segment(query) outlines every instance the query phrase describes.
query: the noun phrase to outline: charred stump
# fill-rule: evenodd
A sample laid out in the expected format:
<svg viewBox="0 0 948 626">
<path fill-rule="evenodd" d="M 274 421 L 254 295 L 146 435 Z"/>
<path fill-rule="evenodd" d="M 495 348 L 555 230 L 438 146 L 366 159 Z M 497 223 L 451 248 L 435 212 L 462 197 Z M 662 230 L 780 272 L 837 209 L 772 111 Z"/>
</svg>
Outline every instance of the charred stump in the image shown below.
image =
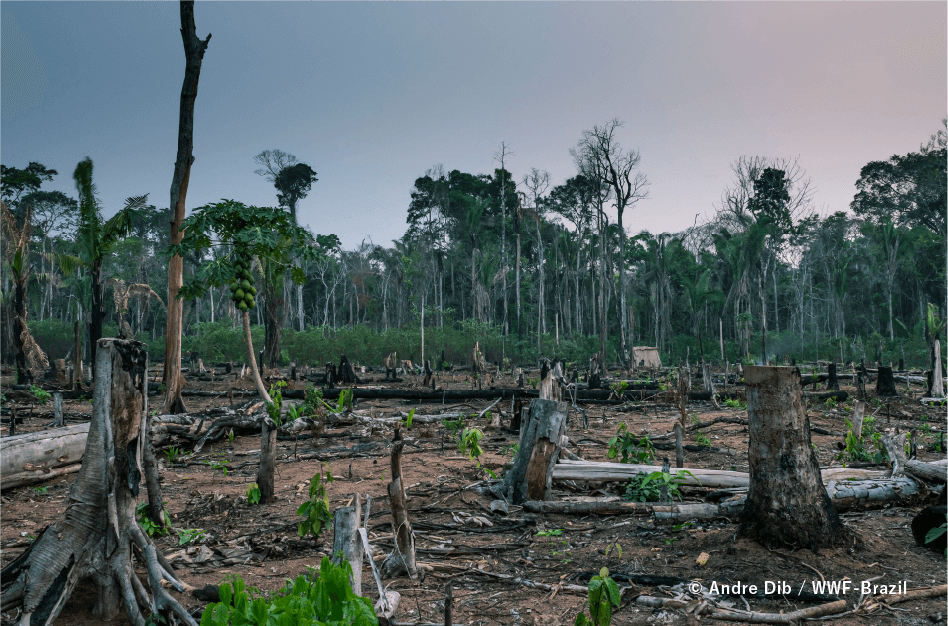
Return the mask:
<svg viewBox="0 0 948 626">
<path fill-rule="evenodd" d="M 837 376 L 837 369 L 836 362 L 834 361 L 828 364 L 828 373 L 827 390 L 839 390 L 839 384 Z"/>
<path fill-rule="evenodd" d="M 270 417 L 266 417 L 262 420 L 260 465 L 258 471 L 257 482 L 260 493 L 260 502 L 265 505 L 275 501 L 275 461 L 277 426 Z"/>
<path fill-rule="evenodd" d="M 876 394 L 880 396 L 897 396 L 899 395 L 895 385 L 892 367 L 890 366 L 883 366 L 879 365 L 877 376 Z"/>
<path fill-rule="evenodd" d="M 354 384 L 359 382 L 354 370 L 346 355 L 341 355 L 338 371 L 338 377 L 341 383 Z"/>
<path fill-rule="evenodd" d="M 749 426 L 749 446 L 748 455 L 750 482 L 746 503 L 741 516 L 740 535 L 769 546 L 803 546 L 815 550 L 821 547 L 838 546 L 850 543 L 853 536 L 843 525 L 823 485 L 817 457 L 811 446 L 809 421 L 802 401 L 799 369 L 790 367 L 749 366 L 745 373 Z"/>
<path fill-rule="evenodd" d="M 505 478 L 503 489 L 507 499 L 515 504 L 520 504 L 527 500 L 550 500 L 553 467 L 560 455 L 561 445 L 566 429 L 566 421 L 569 405 L 564 402 L 537 399 L 532 402 L 526 420 L 522 425 L 519 443 L 519 451 L 513 466 Z"/>
<path fill-rule="evenodd" d="M 70 492 L 66 509 L 61 518 L 46 529 L 23 554 L 0 573 L 4 612 L 17 607 L 22 611 L 20 623 L 31 626 L 46 626 L 55 622 L 75 587 L 82 579 L 91 578 L 97 589 L 97 598 L 93 613 L 102 621 L 113 619 L 123 608 L 133 625 L 144 626 L 145 616 L 158 612 L 168 618 L 170 612 L 189 626 L 196 626 L 194 619 L 160 584 L 163 578 L 180 591 L 185 590 L 135 519 L 147 439 L 147 356 L 143 344 L 137 341 L 100 339 L 97 346 L 93 412 L 80 473 Z M 135 559 L 148 573 L 147 582 L 141 581 L 136 571 Z"/>
</svg>

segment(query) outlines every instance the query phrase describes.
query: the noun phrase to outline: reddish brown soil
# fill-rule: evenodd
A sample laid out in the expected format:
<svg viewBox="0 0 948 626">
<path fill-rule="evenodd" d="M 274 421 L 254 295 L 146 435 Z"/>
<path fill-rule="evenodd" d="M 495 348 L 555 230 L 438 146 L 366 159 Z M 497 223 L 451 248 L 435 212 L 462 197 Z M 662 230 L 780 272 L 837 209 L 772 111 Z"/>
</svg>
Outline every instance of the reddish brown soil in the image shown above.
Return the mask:
<svg viewBox="0 0 948 626">
<path fill-rule="evenodd" d="M 946 584 L 945 556 L 916 546 L 908 526 L 918 508 L 889 507 L 842 516 L 862 541 L 862 547 L 819 552 L 782 550 L 774 552 L 735 537 L 737 525 L 726 520 L 705 521 L 677 530 L 645 518 L 533 516 L 513 507 L 508 518 L 488 514 L 490 498 L 460 489 L 485 478 L 485 473 L 460 454 L 443 427 L 413 425 L 403 461 L 420 562 L 431 566 L 417 584 L 404 577 L 384 582 L 404 596 L 396 618 L 398 622 L 443 622 L 444 585 L 453 584 L 456 624 L 572 624 L 585 599 L 577 593 L 540 591 L 486 576 L 479 571 L 513 575 L 553 585 L 562 582 L 577 584 L 576 575 L 606 566 L 613 572 L 667 575 L 725 584 L 741 581 L 762 586 L 765 580 L 786 581 L 796 588 L 822 576 L 829 580 L 851 579 L 858 588 L 844 597 L 851 607 L 859 599 L 858 582 L 882 575 L 877 584 L 906 581 L 909 590 Z M 390 474 L 387 448 L 391 432 L 356 425 L 328 430 L 340 437 L 279 443 L 275 505 L 249 506 L 244 493 L 257 474 L 257 457 L 245 454 L 260 447 L 259 437 L 243 436 L 209 445 L 195 458 L 174 465 L 162 460 L 163 495 L 177 527 L 207 529 L 209 547 L 225 547 L 239 536 L 250 536 L 246 545 L 265 560 L 233 565 L 202 564 L 180 567 L 176 572 L 189 585 L 199 588 L 237 573 L 250 585 L 270 593 L 319 562 L 331 543 L 331 530 L 317 540 L 296 536 L 296 510 L 307 495 L 306 481 L 325 466 L 318 460 L 297 460 L 294 454 L 322 456 L 336 478 L 327 489 L 332 508 L 347 504 L 354 493 L 373 496 L 370 537 L 383 554 L 391 549 L 391 529 L 386 487 Z M 75 473 L 43 484 L 44 494 L 27 486 L 3 492 L 0 537 L 3 565 L 19 555 L 36 532 L 59 517 Z M 583 431 L 578 414 L 571 415 L 569 437 L 580 444 L 579 454 L 589 460 L 606 460 L 607 443 L 621 420 L 634 432 L 660 436 L 670 431 L 678 412 L 669 405 L 638 403 L 623 413 L 617 405 L 587 404 L 590 426 Z M 717 424 L 705 430 L 713 446 L 737 450 L 733 455 L 714 452 L 685 452 L 685 466 L 746 471 L 747 427 L 739 424 Z M 946 613 L 945 597 L 901 603 L 866 616 L 840 618 L 835 624 L 931 624 L 929 616 Z M 696 623 L 695 617 L 637 606 L 632 598 L 641 594 L 664 596 L 659 588 L 636 587 L 616 613 L 613 624 L 661 624 Z M 944 408 L 924 408 L 909 399 L 876 413 L 878 428 L 917 426 L 922 415 L 942 429 L 946 420 Z M 84 583 L 74 593 L 56 625 L 85 626 L 100 623 L 90 614 L 96 591 Z M 484 418 L 476 425 L 484 430 L 485 466 L 499 473 L 508 457 L 501 456 L 501 446 L 516 442 L 516 436 L 503 429 L 489 429 Z M 813 403 L 809 412 L 811 424 L 839 434 L 846 430 L 842 414 Z M 391 417 L 410 406 L 403 401 L 360 401 L 357 410 Z M 834 461 L 841 436 L 813 435 L 823 467 Z M 787 612 L 810 605 L 797 602 L 748 598 L 756 611 Z M 703 422 L 717 415 L 747 418 L 745 410 L 727 409 L 715 413 L 707 403 L 694 403 L 689 409 Z M 451 514 L 463 512 L 491 519 L 496 526 L 486 529 L 459 525 Z M 187 398 L 190 411 L 229 404 L 227 398 Z M 477 414 L 491 402 L 475 401 L 442 408 Z M 363 569 L 363 593 L 374 600 L 378 595 L 368 566 Z M 461 373 L 438 381 L 445 388 L 471 388 Z M 40 429 L 51 419 L 45 406 L 46 415 L 30 418 L 20 432 Z M 163 537 L 157 543 L 167 556 L 179 551 L 177 538 Z M 945 457 L 926 440 L 919 455 L 924 461 Z M 90 403 L 65 401 L 66 412 L 90 413 Z M 187 389 L 229 389 L 233 384 L 191 382 Z M 213 471 L 203 460 L 228 459 L 228 474 Z M 410 404 L 419 415 L 437 413 L 443 406 Z M 186 607 L 202 604 L 188 594 L 177 594 Z M 580 495 L 559 484 L 555 496 Z M 711 555 L 706 566 L 699 567 L 695 559 L 703 552 Z M 559 536 L 537 536 L 538 531 L 563 529 Z M 110 623 L 120 626 L 128 623 L 124 614 Z M 502 423 L 508 423 L 510 406 L 506 403 Z M 495 384 L 515 386 L 509 376 Z"/>
</svg>

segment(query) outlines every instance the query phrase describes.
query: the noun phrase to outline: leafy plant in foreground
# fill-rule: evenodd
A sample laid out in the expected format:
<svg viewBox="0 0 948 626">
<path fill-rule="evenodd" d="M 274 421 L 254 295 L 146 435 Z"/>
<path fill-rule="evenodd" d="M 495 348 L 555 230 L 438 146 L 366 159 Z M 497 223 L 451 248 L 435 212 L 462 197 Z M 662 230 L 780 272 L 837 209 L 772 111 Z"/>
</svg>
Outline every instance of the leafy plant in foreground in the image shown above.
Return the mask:
<svg viewBox="0 0 948 626">
<path fill-rule="evenodd" d="M 625 498 L 638 502 L 656 502 L 660 500 L 662 486 L 667 487 L 669 498 L 681 500 L 681 492 L 678 486 L 686 481 L 686 476 L 694 476 L 689 470 L 679 470 L 675 473 L 658 471 L 647 474 L 643 472 L 638 473 L 636 477 L 632 478 L 626 487 Z"/>
<path fill-rule="evenodd" d="M 270 598 L 252 596 L 254 590 L 247 590 L 241 576 L 234 576 L 231 582 L 224 582 L 218 590 L 222 602 L 209 604 L 203 613 L 200 626 L 234 626 L 247 624 L 283 626 L 307 625 L 334 626 L 378 626 L 378 621 L 371 604 L 367 599 L 354 594 L 350 586 L 351 566 L 345 561 L 340 565 L 334 565 L 328 557 L 323 557 L 317 576 L 302 575 L 287 583 L 279 592 Z"/>
<path fill-rule="evenodd" d="M 261 493 L 258 484 L 254 482 L 249 485 L 246 491 L 246 495 L 248 499 L 248 503 L 252 505 L 260 503 L 261 497 Z"/>
<path fill-rule="evenodd" d="M 590 609 L 588 618 L 581 610 L 574 623 L 575 626 L 610 626 L 613 607 L 620 607 L 620 596 L 618 586 L 614 580 L 610 577 L 608 568 L 603 567 L 598 576 L 593 576 L 588 585 L 588 599 L 584 606 Z"/>
<path fill-rule="evenodd" d="M 170 534 L 167 528 L 171 527 L 171 521 L 164 509 L 163 510 L 165 525 L 164 527 L 151 519 L 148 514 L 148 510 L 149 506 L 148 502 L 143 502 L 136 507 L 136 517 L 139 524 L 146 533 L 150 536 Z"/>
</svg>

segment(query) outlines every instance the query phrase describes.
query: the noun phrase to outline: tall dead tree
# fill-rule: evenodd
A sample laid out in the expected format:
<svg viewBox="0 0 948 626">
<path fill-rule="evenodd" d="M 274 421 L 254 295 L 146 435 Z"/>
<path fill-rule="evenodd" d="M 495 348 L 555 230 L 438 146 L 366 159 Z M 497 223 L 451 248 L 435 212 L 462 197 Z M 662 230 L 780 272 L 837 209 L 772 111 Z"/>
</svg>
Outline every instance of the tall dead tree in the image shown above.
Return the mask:
<svg viewBox="0 0 948 626">
<path fill-rule="evenodd" d="M 147 356 L 142 342 L 102 338 L 97 349 L 93 411 L 81 470 L 70 492 L 65 511 L 60 519 L 45 529 L 26 551 L 0 573 L 3 612 L 19 607 L 22 612 L 19 624 L 23 626 L 46 626 L 54 623 L 77 584 L 88 577 L 95 584 L 98 594 L 93 614 L 102 621 L 112 619 L 124 608 L 133 625 L 145 626 L 144 615 L 172 613 L 189 626 L 197 625 L 187 612 L 161 585 L 166 580 L 180 591 L 185 589 L 135 519 L 147 439 Z M 147 572 L 147 589 L 136 573 L 136 559 Z"/>
<path fill-rule="evenodd" d="M 391 446 L 391 464 L 392 480 L 388 486 L 388 493 L 390 501 L 393 520 L 393 530 L 395 542 L 395 547 L 392 553 L 386 558 L 381 567 L 382 577 L 392 577 L 404 571 L 413 581 L 417 576 L 414 537 L 409 516 L 401 469 L 401 458 L 404 442 L 397 428 Z"/>
<path fill-rule="evenodd" d="M 180 226 L 185 214 L 185 203 L 193 157 L 193 127 L 194 111 L 202 60 L 211 36 L 202 41 L 196 35 L 193 0 L 180 0 L 181 33 L 186 59 L 186 69 L 180 97 L 178 144 L 176 160 L 170 194 L 170 205 L 174 211 L 171 226 L 171 245 L 181 244 L 183 236 Z M 165 355 L 163 378 L 167 393 L 162 412 L 167 415 L 186 412 L 181 396 L 183 378 L 181 374 L 181 343 L 183 300 L 177 297 L 183 283 L 183 258 L 175 254 L 168 261 L 168 288 Z"/>
<path fill-rule="evenodd" d="M 846 545 L 853 540 L 852 534 L 844 527 L 823 486 L 818 460 L 810 439 L 810 427 L 802 397 L 801 375 L 796 367 L 748 366 L 744 376 L 746 386 L 749 424 L 749 447 L 748 454 L 750 483 L 746 503 L 742 513 L 739 534 L 765 545 L 807 547 L 814 551 L 821 547 Z"/>
</svg>

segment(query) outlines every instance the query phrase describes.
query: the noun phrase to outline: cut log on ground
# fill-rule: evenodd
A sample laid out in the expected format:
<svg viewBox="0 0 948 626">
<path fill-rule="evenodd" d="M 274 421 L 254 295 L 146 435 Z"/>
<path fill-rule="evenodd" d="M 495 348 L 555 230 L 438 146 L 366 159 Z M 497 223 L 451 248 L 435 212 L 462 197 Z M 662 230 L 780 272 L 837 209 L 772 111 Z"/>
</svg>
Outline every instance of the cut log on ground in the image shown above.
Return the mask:
<svg viewBox="0 0 948 626">
<path fill-rule="evenodd" d="M 93 613 L 100 621 L 111 619 L 124 609 L 134 626 L 145 626 L 144 615 L 173 613 L 178 619 L 191 626 L 196 626 L 194 619 L 161 585 L 162 578 L 183 592 L 184 586 L 161 564 L 155 547 L 138 525 L 136 514 L 147 421 L 144 417 L 147 358 L 142 342 L 101 338 L 96 350 L 95 403 L 81 471 L 71 490 L 63 516 L 43 533 L 23 554 L 0 573 L 4 611 L 19 607 L 22 612 L 21 625 L 46 626 L 55 622 L 78 582 L 91 577 L 98 591 Z M 147 589 L 136 573 L 135 554 L 141 555 L 141 566 L 148 572 Z"/>
<path fill-rule="evenodd" d="M 0 440 L 0 491 L 19 486 L 45 481 L 55 476 L 78 471 L 86 446 L 86 442 L 90 427 L 89 422 L 68 427 L 7 437 Z"/>
<path fill-rule="evenodd" d="M 503 490 L 508 501 L 518 504 L 529 499 L 536 500 L 545 500 L 549 498 L 553 469 L 559 456 L 560 444 L 566 431 L 566 420 L 569 408 L 568 403 L 539 399 L 532 402 L 524 424 L 519 442 L 519 450 L 514 465 L 505 478 Z"/>
<path fill-rule="evenodd" d="M 749 435 L 748 458 L 750 481 L 746 505 L 742 513 L 739 534 L 765 545 L 783 546 L 788 545 L 805 546 L 815 551 L 819 547 L 846 545 L 852 540 L 851 532 L 843 525 L 823 486 L 816 453 L 811 446 L 809 423 L 801 396 L 800 371 L 794 367 L 748 366 L 745 375 L 748 405 Z"/>
<path fill-rule="evenodd" d="M 937 464 L 927 463 L 916 460 L 910 460 L 905 462 L 905 473 L 928 482 L 944 484 L 948 481 L 948 468 L 943 464 Z"/>
<path fill-rule="evenodd" d="M 604 482 L 626 482 L 640 473 L 650 474 L 661 470 L 661 466 L 643 465 L 590 461 L 576 462 L 562 459 L 553 469 L 553 480 L 558 481 L 566 480 Z M 750 483 L 749 473 L 723 470 L 713 470 L 697 468 L 682 468 L 690 472 L 679 484 L 689 486 L 700 486 L 717 489 L 728 488 L 748 488 Z M 861 480 L 881 480 L 890 477 L 890 471 L 879 470 L 844 468 L 829 468 L 821 471 L 822 482 L 827 485 L 830 481 Z M 946 472 L 943 466 L 940 471 Z"/>
<path fill-rule="evenodd" d="M 527 512 L 585 515 L 592 514 L 606 515 L 619 514 L 654 515 L 656 521 L 673 522 L 724 517 L 735 519 L 745 510 L 747 496 L 736 492 L 732 498 L 716 503 L 695 503 L 689 502 L 666 504 L 657 503 L 625 502 L 615 499 L 583 501 L 526 501 L 522 505 Z M 837 511 L 855 510 L 893 505 L 905 506 L 913 504 L 923 495 L 918 482 L 905 477 L 891 480 L 832 481 L 825 487 L 824 492 Z"/>
</svg>

